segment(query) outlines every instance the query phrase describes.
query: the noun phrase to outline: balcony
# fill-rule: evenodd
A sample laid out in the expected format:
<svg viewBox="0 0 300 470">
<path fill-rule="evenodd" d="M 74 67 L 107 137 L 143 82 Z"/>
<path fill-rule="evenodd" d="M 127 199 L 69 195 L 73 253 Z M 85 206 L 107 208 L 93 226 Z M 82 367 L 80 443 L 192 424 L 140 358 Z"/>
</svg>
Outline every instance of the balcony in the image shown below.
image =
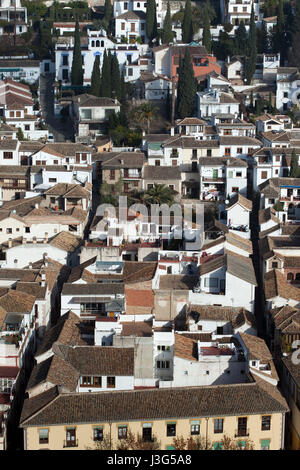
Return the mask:
<svg viewBox="0 0 300 470">
<path fill-rule="evenodd" d="M 225 183 L 226 179 L 225 177 L 216 177 L 212 176 L 210 177 L 203 177 L 202 180 L 203 182 L 220 183 Z"/>
<path fill-rule="evenodd" d="M 239 429 L 235 431 L 235 437 L 248 437 L 249 435 L 249 429 L 247 428 L 242 427 L 240 428 Z"/>
<path fill-rule="evenodd" d="M 75 440 L 64 440 L 63 447 L 66 448 L 78 447 L 78 441 L 77 439 Z"/>
</svg>

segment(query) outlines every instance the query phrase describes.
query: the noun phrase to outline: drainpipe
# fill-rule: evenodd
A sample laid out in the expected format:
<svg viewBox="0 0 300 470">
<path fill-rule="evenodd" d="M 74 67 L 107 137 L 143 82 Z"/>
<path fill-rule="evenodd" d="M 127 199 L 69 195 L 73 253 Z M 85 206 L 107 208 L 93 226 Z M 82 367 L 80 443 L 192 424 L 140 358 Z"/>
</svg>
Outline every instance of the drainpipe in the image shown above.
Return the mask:
<svg viewBox="0 0 300 470">
<path fill-rule="evenodd" d="M 285 413 L 282 413 L 282 424 L 281 441 L 281 450 L 283 450 L 285 446 L 285 417 Z"/>
<path fill-rule="evenodd" d="M 209 418 L 205 418 L 206 420 L 206 443 L 205 448 L 207 451 L 208 441 L 208 422 Z"/>
<path fill-rule="evenodd" d="M 109 422 L 110 430 L 110 450 L 112 450 L 112 439 L 111 428 L 112 424 L 113 423 Z"/>
</svg>

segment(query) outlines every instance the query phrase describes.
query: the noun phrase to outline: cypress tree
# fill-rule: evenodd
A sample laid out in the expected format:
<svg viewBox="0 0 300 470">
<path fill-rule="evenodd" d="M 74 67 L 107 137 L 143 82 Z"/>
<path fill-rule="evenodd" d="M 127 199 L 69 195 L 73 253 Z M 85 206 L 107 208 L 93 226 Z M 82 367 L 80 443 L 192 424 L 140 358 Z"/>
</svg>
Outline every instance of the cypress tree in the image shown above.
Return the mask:
<svg viewBox="0 0 300 470">
<path fill-rule="evenodd" d="M 298 157 L 297 157 L 295 149 L 294 148 L 292 152 L 291 163 L 290 172 L 289 176 L 294 178 L 298 177 L 299 172 L 298 163 Z"/>
<path fill-rule="evenodd" d="M 250 84 L 256 68 L 257 50 L 257 37 L 256 26 L 254 16 L 254 10 L 252 5 L 251 15 L 250 26 L 248 46 L 248 56 L 246 60 L 246 68 L 245 72 L 247 83 L 248 84 Z"/>
<path fill-rule="evenodd" d="M 96 55 L 94 62 L 92 74 L 91 79 L 91 83 L 90 94 L 94 96 L 100 96 L 101 81 L 100 68 L 100 56 Z"/>
<path fill-rule="evenodd" d="M 119 63 L 116 55 L 115 53 L 112 57 L 111 66 L 111 83 L 112 93 L 113 97 L 116 97 L 120 102 L 121 96 L 121 79 L 120 74 Z"/>
<path fill-rule="evenodd" d="M 83 73 L 81 49 L 80 37 L 80 33 L 78 20 L 76 20 L 75 33 L 75 37 L 73 53 L 73 57 L 71 73 L 71 81 L 72 85 L 82 86 L 83 82 Z"/>
<path fill-rule="evenodd" d="M 109 59 L 105 49 L 104 54 L 102 68 L 101 90 L 101 96 L 104 97 L 111 97 L 111 67 Z"/>
<path fill-rule="evenodd" d="M 169 88 L 168 88 L 167 92 L 166 103 L 166 117 L 169 121 L 171 118 L 171 100 Z"/>
<path fill-rule="evenodd" d="M 167 9 L 166 16 L 164 22 L 162 34 L 162 42 L 163 44 L 167 44 L 173 41 L 172 24 L 171 16 L 170 12 L 170 8 L 169 1 L 167 5 Z"/>
<path fill-rule="evenodd" d="M 204 17 L 203 34 L 202 43 L 206 48 L 207 52 L 210 53 L 211 51 L 211 43 L 210 24 L 209 16 L 206 8 L 205 11 Z"/>
<path fill-rule="evenodd" d="M 178 104 L 178 113 L 181 118 L 192 116 L 194 111 L 194 103 L 196 91 L 196 85 L 190 52 L 188 46 L 185 51 L 185 54 L 180 68 L 178 96 L 179 101 Z"/>
<path fill-rule="evenodd" d="M 148 0 L 147 2 L 146 15 L 146 32 L 149 42 L 150 42 L 156 37 L 157 33 L 157 29 L 156 10 L 156 4 L 155 0 Z"/>
<path fill-rule="evenodd" d="M 110 24 L 112 17 L 113 11 L 112 7 L 111 0 L 105 0 L 105 10 L 104 19 L 106 20 L 108 24 Z"/>
<path fill-rule="evenodd" d="M 244 55 L 246 54 L 247 42 L 247 34 L 244 22 L 242 21 L 241 21 L 236 31 L 236 50 L 239 55 Z"/>
<path fill-rule="evenodd" d="M 192 15 L 191 0 L 186 0 L 186 3 L 184 11 L 184 16 L 182 26 L 182 39 L 183 43 L 189 43 L 192 41 L 193 37 L 193 32 Z"/>
<path fill-rule="evenodd" d="M 124 102 L 126 99 L 126 85 L 125 80 L 124 69 L 121 74 L 120 91 L 120 98 L 121 102 Z"/>
</svg>

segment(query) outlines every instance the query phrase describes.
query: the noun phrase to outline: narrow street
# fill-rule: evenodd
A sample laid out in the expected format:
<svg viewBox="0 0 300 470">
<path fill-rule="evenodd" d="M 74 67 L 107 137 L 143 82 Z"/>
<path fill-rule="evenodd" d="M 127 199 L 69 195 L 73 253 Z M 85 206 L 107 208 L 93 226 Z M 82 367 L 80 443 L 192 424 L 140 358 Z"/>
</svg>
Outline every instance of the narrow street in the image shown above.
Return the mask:
<svg viewBox="0 0 300 470">
<path fill-rule="evenodd" d="M 73 127 L 70 119 L 63 120 L 60 116 L 55 117 L 54 112 L 54 95 L 53 88 L 54 74 L 42 75 L 41 73 L 40 78 L 40 105 L 42 113 L 43 118 L 49 128 L 50 133 L 52 133 L 54 137 L 54 141 L 57 142 L 74 141 Z"/>
</svg>

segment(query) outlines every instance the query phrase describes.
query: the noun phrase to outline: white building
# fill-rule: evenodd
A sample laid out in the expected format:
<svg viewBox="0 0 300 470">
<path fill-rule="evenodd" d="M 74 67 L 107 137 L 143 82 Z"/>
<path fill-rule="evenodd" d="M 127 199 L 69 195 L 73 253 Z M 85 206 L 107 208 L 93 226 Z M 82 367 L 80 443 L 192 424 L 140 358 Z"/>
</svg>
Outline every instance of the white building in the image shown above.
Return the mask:
<svg viewBox="0 0 300 470">
<path fill-rule="evenodd" d="M 197 93 L 196 98 L 197 114 L 199 118 L 211 120 L 212 116 L 217 115 L 215 114 L 228 115 L 234 117 L 239 115 L 239 102 L 235 99 L 233 95 L 215 90 L 210 90 L 206 91 Z"/>
<path fill-rule="evenodd" d="M 300 76 L 297 67 L 281 67 L 277 69 L 276 84 L 276 108 L 280 111 L 286 111 L 294 105 L 297 105 L 299 101 L 299 84 Z"/>
</svg>

